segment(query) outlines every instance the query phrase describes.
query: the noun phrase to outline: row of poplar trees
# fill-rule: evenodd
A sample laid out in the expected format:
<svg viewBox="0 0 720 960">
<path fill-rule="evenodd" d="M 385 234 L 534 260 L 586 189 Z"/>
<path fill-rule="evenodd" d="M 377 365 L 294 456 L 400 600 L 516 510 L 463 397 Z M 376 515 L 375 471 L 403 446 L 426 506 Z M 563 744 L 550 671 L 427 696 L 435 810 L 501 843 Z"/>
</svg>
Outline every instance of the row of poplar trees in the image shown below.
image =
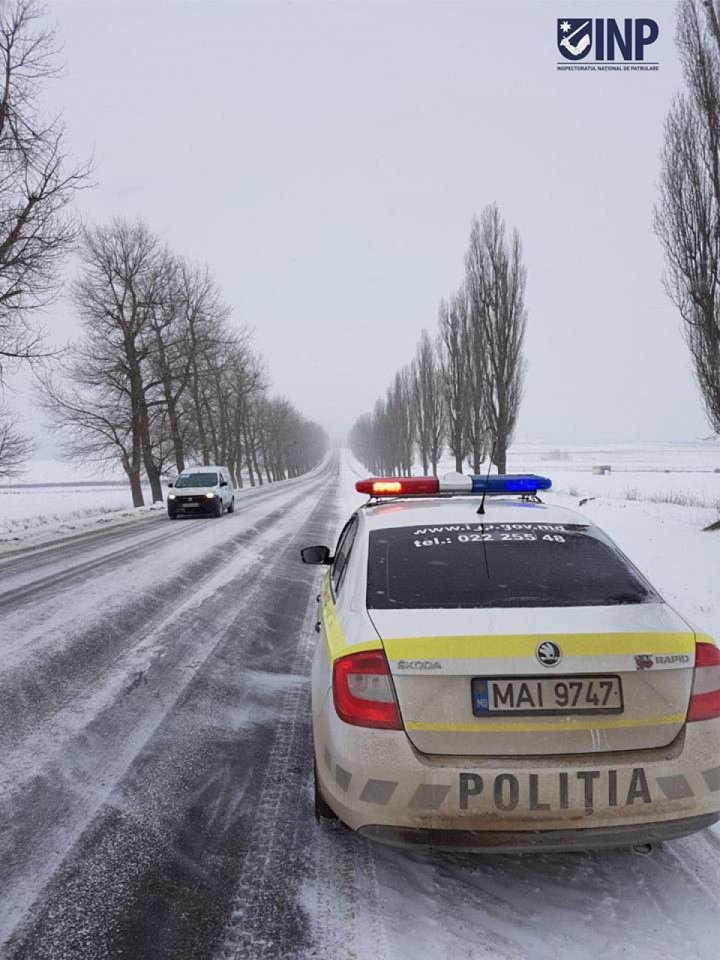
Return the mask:
<svg viewBox="0 0 720 960">
<path fill-rule="evenodd" d="M 385 395 L 377 400 L 372 412 L 359 417 L 348 436 L 352 453 L 373 473 L 387 475 L 410 475 L 417 455 L 424 473 L 437 472 L 438 464 L 447 449 L 454 459 L 456 472 L 462 472 L 465 461 L 476 474 L 489 454 L 500 473 L 506 472 L 508 449 L 514 433 L 522 395 L 525 367 L 523 344 L 527 318 L 525 303 L 526 271 L 518 230 L 508 231 L 497 204 L 492 204 L 473 220 L 465 262 L 465 278 L 459 290 L 440 304 L 437 333 L 422 331 L 413 360 L 397 372 Z"/>
</svg>

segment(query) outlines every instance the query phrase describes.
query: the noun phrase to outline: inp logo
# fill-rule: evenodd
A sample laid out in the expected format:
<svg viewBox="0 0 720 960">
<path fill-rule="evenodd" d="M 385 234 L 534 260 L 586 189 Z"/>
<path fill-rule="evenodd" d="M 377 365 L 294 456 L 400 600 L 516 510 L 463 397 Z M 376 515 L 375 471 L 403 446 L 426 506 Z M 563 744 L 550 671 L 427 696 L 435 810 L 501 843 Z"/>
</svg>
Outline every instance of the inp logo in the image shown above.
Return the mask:
<svg viewBox="0 0 720 960">
<path fill-rule="evenodd" d="M 644 65 L 646 48 L 657 40 L 659 33 L 657 21 L 647 18 L 626 18 L 619 20 L 612 18 L 563 18 L 557 20 L 557 47 L 564 61 L 576 62 L 581 61 L 597 65 L 606 65 L 610 68 L 624 69 L 626 64 L 629 70 L 632 65 Z"/>
<path fill-rule="evenodd" d="M 580 19 L 563 19 L 557 21 L 557 38 L 558 48 L 563 57 L 570 60 L 579 60 L 586 56 L 590 50 L 592 45 L 593 24 L 591 19 L 584 20 Z"/>
</svg>

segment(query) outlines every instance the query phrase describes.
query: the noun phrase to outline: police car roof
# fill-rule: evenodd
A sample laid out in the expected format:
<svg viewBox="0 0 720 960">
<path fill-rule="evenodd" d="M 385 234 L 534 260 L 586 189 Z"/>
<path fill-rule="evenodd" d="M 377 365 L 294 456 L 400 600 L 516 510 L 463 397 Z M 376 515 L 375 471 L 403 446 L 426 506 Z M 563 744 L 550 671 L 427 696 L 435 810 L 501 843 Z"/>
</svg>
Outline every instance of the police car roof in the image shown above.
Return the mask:
<svg viewBox="0 0 720 960">
<path fill-rule="evenodd" d="M 486 497 L 484 505 L 484 516 L 477 513 L 481 497 L 456 495 L 447 497 L 440 496 L 385 500 L 363 508 L 362 512 L 369 530 L 418 524 L 491 523 L 560 523 L 593 526 L 590 520 L 574 510 L 553 504 L 525 501 L 518 498 Z"/>
</svg>

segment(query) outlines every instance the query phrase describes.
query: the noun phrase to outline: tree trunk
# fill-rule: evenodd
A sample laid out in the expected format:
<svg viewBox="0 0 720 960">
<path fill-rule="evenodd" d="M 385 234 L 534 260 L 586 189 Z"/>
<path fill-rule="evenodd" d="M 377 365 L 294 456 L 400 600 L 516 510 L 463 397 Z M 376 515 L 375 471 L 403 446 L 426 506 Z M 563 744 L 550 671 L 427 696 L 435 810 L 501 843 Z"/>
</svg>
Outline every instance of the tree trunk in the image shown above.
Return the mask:
<svg viewBox="0 0 720 960">
<path fill-rule="evenodd" d="M 264 484 L 262 473 L 259 466 L 256 452 L 253 447 L 252 453 L 252 457 L 259 486 L 263 486 Z"/>
<path fill-rule="evenodd" d="M 150 485 L 153 503 L 163 502 L 162 484 L 161 479 L 160 472 L 153 458 L 149 432 L 146 428 L 143 432 L 142 444 L 143 458 L 146 473 Z"/>
<path fill-rule="evenodd" d="M 183 436 L 179 426 L 179 420 L 177 410 L 177 398 L 174 392 L 172 377 L 167 358 L 161 330 L 156 327 L 155 329 L 158 360 L 163 386 L 163 392 L 166 405 L 170 430 L 177 470 L 179 474 L 185 469 Z"/>
<path fill-rule="evenodd" d="M 496 440 L 495 463 L 498 470 L 498 474 L 505 474 L 507 471 L 507 460 L 506 437 L 503 435 L 499 435 Z"/>
<path fill-rule="evenodd" d="M 137 508 L 144 506 L 144 496 L 141 483 L 139 446 L 137 450 L 133 449 L 132 460 L 125 456 L 122 457 L 122 465 L 125 472 L 129 479 L 133 503 L 133 507 Z"/>
<path fill-rule="evenodd" d="M 184 454 L 184 446 L 182 433 L 179 427 L 177 408 L 174 397 L 167 397 L 167 406 L 168 418 L 173 446 L 177 470 L 180 474 L 184 469 L 185 465 Z"/>
</svg>

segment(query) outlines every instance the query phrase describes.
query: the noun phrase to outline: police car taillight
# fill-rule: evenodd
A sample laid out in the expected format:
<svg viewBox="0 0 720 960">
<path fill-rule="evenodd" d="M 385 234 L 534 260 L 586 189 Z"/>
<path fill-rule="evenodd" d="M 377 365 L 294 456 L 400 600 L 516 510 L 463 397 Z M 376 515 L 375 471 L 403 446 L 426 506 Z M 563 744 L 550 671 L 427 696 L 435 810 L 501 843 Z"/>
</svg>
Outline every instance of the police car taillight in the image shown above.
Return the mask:
<svg viewBox="0 0 720 960">
<path fill-rule="evenodd" d="M 424 496 L 442 494 L 508 495 L 513 494 L 532 495 L 541 490 L 551 489 L 551 479 L 531 474 L 511 475 L 465 475 L 454 473 L 439 477 L 434 476 L 420 477 L 373 477 L 363 480 L 356 481 L 355 488 L 360 493 L 366 493 L 373 497 Z"/>
<path fill-rule="evenodd" d="M 337 715 L 346 723 L 359 726 L 399 730 L 403 728 L 386 657 L 381 649 L 350 654 L 337 660 L 333 667 L 333 699 Z"/>
<path fill-rule="evenodd" d="M 713 643 L 696 643 L 696 656 L 692 691 L 687 718 L 688 722 L 705 720 L 720 717 L 720 650 Z"/>
</svg>

